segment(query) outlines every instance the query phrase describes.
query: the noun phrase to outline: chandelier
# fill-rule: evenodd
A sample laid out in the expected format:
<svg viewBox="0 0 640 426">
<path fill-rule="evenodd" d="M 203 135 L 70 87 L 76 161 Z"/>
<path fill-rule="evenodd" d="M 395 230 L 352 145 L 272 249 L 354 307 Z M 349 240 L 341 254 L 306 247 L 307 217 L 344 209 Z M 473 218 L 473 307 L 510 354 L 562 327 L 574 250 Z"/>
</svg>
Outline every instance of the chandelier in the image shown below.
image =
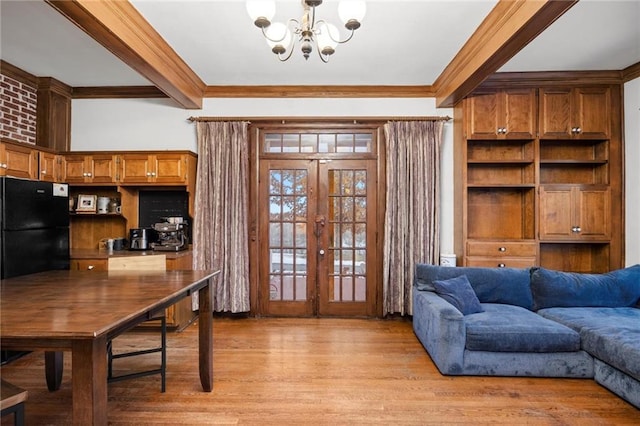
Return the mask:
<svg viewBox="0 0 640 426">
<path fill-rule="evenodd" d="M 327 63 L 338 44 L 346 43 L 353 37 L 354 33 L 360 26 L 366 11 L 366 4 L 364 0 L 341 0 L 338 5 L 338 13 L 346 29 L 350 32 L 345 39 L 340 40 L 340 32 L 336 26 L 321 19 L 316 20 L 316 8 L 322 4 L 322 0 L 302 0 L 303 14 L 300 20 L 290 18 L 286 24 L 278 22 L 271 22 L 275 13 L 275 1 L 267 0 L 247 0 L 246 4 L 247 10 L 254 23 L 261 31 L 272 51 L 282 63 L 290 58 L 297 40 L 306 61 L 315 47 L 321 60 Z"/>
</svg>

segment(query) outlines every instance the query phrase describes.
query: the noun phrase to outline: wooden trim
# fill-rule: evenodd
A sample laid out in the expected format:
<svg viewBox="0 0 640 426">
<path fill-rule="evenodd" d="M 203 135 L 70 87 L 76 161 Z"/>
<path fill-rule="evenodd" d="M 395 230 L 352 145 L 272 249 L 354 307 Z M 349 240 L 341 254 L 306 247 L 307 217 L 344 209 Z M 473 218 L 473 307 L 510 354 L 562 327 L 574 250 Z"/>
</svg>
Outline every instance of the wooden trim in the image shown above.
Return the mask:
<svg viewBox="0 0 640 426">
<path fill-rule="evenodd" d="M 61 95 L 67 97 L 71 97 L 72 92 L 73 88 L 54 78 L 50 77 L 37 77 L 37 89 L 49 92 L 53 92 Z"/>
<path fill-rule="evenodd" d="M 351 117 L 347 118 L 343 117 L 245 117 L 204 117 L 190 117 L 186 120 L 193 122 L 222 121 L 248 121 L 252 124 L 256 125 L 273 124 L 281 125 L 288 124 L 299 124 L 305 126 L 313 126 L 317 124 L 323 124 L 332 123 L 342 125 L 378 125 L 383 124 L 389 121 L 449 121 L 452 117 L 444 116 L 403 116 L 387 117 L 383 116 L 377 117 Z"/>
<path fill-rule="evenodd" d="M 609 85 L 622 83 L 622 71 L 559 71 L 557 72 L 519 72 L 497 73 L 490 76 L 482 83 L 478 87 L 478 89 L 504 89 L 505 87 L 516 88 L 533 88 L 562 85 L 563 86 L 579 86 L 599 84 Z"/>
<path fill-rule="evenodd" d="M 73 87 L 72 99 L 96 99 L 119 98 L 167 98 L 168 96 L 159 89 L 154 86 L 114 86 L 110 87 Z"/>
<path fill-rule="evenodd" d="M 202 94 L 205 88 L 205 84 L 164 40 L 152 26 L 148 23 L 131 3 L 123 1 L 111 1 L 107 2 L 87 0 L 47 0 L 47 3 L 79 27 L 123 61 L 152 82 L 163 92 L 187 109 L 200 109 L 202 105 Z"/>
<path fill-rule="evenodd" d="M 23 84 L 31 86 L 36 88 L 38 84 L 38 78 L 35 76 L 3 60 L 0 60 L 0 68 L 1 74 L 5 76 L 13 79 Z"/>
<path fill-rule="evenodd" d="M 391 85 L 385 86 L 368 86 L 348 85 L 316 86 L 312 85 L 306 86 L 265 86 L 257 85 L 255 86 L 207 86 L 204 93 L 204 97 L 209 98 L 323 98 L 331 97 L 336 98 L 420 98 L 435 97 L 435 92 L 432 86 L 395 86 Z"/>
<path fill-rule="evenodd" d="M 622 70 L 622 77 L 623 83 L 633 80 L 639 77 L 640 77 L 640 62 L 637 63 L 632 65 Z"/>
<path fill-rule="evenodd" d="M 436 94 L 436 103 L 438 107 L 452 107 L 470 93 L 491 74 L 497 70 L 553 22 L 575 4 L 578 0 L 559 1 L 547 0 L 543 1 L 509 0 L 500 0 L 435 82 Z"/>
</svg>

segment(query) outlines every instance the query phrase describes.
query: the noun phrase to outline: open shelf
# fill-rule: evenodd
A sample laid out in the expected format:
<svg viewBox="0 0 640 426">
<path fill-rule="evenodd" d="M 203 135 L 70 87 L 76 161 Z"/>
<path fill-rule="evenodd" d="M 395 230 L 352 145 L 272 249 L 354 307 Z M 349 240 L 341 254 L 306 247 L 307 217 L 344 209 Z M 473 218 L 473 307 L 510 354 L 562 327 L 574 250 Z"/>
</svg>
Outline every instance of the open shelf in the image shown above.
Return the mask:
<svg viewBox="0 0 640 426">
<path fill-rule="evenodd" d="M 607 243 L 581 243 L 540 243 L 540 266 L 550 269 L 567 271 L 585 273 L 601 273 L 609 271 L 609 257 L 610 245 Z"/>
<path fill-rule="evenodd" d="M 535 170 L 533 162 L 511 163 L 502 163 L 474 162 L 467 165 L 467 182 L 469 186 L 476 184 L 489 185 L 511 185 L 534 184 L 535 180 Z"/>
<path fill-rule="evenodd" d="M 525 188 L 498 187 L 488 188 L 468 188 L 467 215 L 467 239 L 535 239 L 534 220 L 534 213 L 535 187 Z"/>
<path fill-rule="evenodd" d="M 467 159 L 468 163 L 481 161 L 498 162 L 534 162 L 534 146 L 533 141 L 529 140 L 469 140 L 467 143 Z"/>
<path fill-rule="evenodd" d="M 593 161 L 591 162 L 572 162 L 565 161 L 561 162 L 541 162 L 540 167 L 540 184 L 608 184 L 609 176 L 608 162 Z"/>
</svg>

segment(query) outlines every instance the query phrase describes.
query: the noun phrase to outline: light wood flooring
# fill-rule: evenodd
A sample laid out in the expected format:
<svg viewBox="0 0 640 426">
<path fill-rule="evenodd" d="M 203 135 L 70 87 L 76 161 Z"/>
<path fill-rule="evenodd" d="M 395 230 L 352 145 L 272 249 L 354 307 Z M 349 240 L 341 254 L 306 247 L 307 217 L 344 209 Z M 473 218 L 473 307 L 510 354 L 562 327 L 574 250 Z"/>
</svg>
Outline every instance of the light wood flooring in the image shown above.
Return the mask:
<svg viewBox="0 0 640 426">
<path fill-rule="evenodd" d="M 375 425 L 507 424 L 512 425 L 640 425 L 640 411 L 589 379 L 462 377 L 441 376 L 412 331 L 411 324 L 408 320 L 216 318 L 214 322 L 214 392 L 205 394 L 200 388 L 197 363 L 197 326 L 190 326 L 183 333 L 169 333 L 167 393 L 160 393 L 159 377 L 148 377 L 109 384 L 108 414 L 109 425 Z M 61 389 L 53 394 L 47 391 L 44 378 L 42 353 L 33 353 L 1 369 L 2 378 L 29 391 L 26 409 L 26 425 L 67 425 L 71 423 L 71 355 L 65 353 L 65 371 Z M 128 335 L 124 344 L 150 342 L 154 335 L 147 332 L 136 332 Z M 9 424 L 10 418 L 3 418 L 2 425 Z"/>
</svg>

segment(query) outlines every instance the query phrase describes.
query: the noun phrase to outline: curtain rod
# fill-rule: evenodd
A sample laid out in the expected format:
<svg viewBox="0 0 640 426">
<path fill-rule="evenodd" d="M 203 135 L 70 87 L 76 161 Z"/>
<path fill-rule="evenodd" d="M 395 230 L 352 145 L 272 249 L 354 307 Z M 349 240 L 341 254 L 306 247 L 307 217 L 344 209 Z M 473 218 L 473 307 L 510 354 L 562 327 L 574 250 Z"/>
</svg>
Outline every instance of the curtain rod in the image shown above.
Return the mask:
<svg viewBox="0 0 640 426">
<path fill-rule="evenodd" d="M 196 117 L 191 116 L 187 120 L 191 122 L 206 122 L 229 121 L 245 121 L 250 123 L 255 122 L 273 122 L 277 121 L 282 123 L 319 121 L 332 122 L 352 122 L 355 124 L 365 122 L 396 121 L 450 121 L 452 118 L 448 116 L 410 116 L 378 117 L 374 116 L 368 117 L 355 117 L 351 118 L 339 117 L 298 117 L 290 118 L 268 117 L 255 117 L 251 118 L 243 117 L 206 117 L 208 116 Z"/>
</svg>

